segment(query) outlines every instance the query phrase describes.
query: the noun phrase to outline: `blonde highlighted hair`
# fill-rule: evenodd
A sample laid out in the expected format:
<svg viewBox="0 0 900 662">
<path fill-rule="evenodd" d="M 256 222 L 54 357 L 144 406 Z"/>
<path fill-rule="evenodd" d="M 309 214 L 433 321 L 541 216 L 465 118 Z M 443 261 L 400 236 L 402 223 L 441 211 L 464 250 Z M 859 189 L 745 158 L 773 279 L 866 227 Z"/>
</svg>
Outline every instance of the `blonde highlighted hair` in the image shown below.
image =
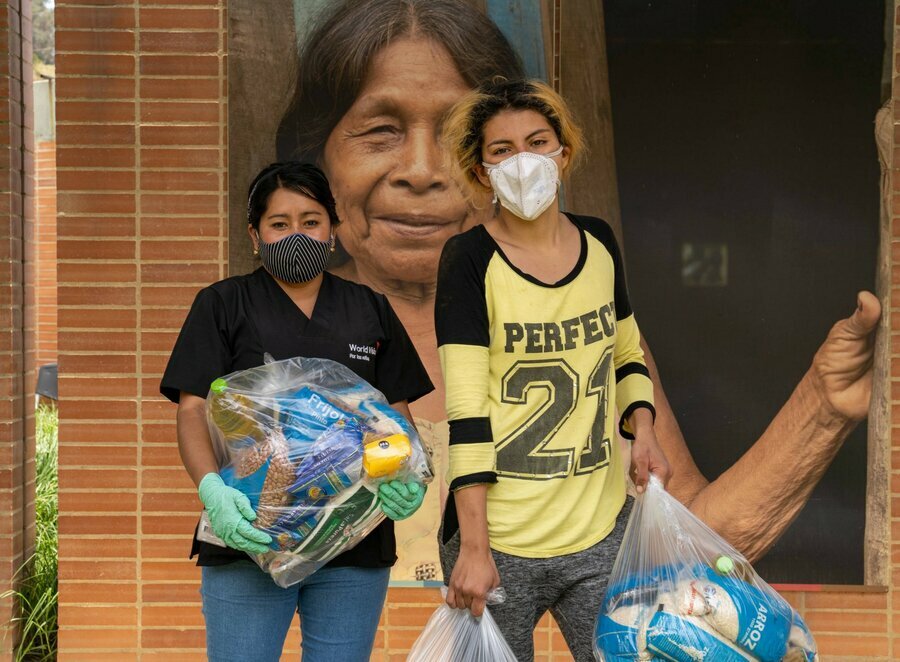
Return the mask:
<svg viewBox="0 0 900 662">
<path fill-rule="evenodd" d="M 463 96 L 450 110 L 445 119 L 442 131 L 442 140 L 452 161 L 451 165 L 459 178 L 466 182 L 473 191 L 484 190 L 474 171 L 482 162 L 483 133 L 485 124 L 500 112 L 507 110 L 533 110 L 544 116 L 554 130 L 561 144 L 569 149 L 569 170 L 578 164 L 584 153 L 584 141 L 582 131 L 576 122 L 565 100 L 549 86 L 538 80 L 513 80 L 497 77 Z"/>
</svg>

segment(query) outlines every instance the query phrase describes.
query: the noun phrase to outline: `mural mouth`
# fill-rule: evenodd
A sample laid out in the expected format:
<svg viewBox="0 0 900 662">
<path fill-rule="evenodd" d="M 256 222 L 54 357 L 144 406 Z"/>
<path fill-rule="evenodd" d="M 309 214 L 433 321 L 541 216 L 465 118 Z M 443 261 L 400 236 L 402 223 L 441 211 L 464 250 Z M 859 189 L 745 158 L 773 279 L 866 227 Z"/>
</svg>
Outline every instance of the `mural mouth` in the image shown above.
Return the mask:
<svg viewBox="0 0 900 662">
<path fill-rule="evenodd" d="M 445 232 L 450 227 L 458 227 L 461 222 L 455 219 L 445 217 L 426 215 L 396 215 L 380 217 L 374 220 L 396 234 L 419 237 L 427 236 L 434 233 Z"/>
</svg>

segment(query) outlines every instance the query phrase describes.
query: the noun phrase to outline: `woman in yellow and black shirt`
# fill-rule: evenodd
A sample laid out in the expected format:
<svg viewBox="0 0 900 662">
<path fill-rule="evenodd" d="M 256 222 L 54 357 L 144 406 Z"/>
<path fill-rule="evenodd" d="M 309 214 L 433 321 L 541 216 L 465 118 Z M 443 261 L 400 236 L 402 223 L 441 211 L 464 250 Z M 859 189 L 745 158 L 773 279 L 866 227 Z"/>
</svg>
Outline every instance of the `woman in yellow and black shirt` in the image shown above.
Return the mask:
<svg viewBox="0 0 900 662">
<path fill-rule="evenodd" d="M 576 660 L 592 660 L 591 631 L 627 520 L 625 472 L 615 430 L 632 441 L 631 471 L 639 490 L 652 472 L 667 481 L 670 469 L 653 432 L 652 386 L 639 344 L 640 336 L 628 298 L 621 256 L 610 227 L 598 218 L 561 213 L 557 196 L 559 178 L 578 157 L 583 141 L 562 98 L 540 82 L 503 80 L 486 85 L 464 97 L 449 114 L 444 137 L 473 193 L 491 189 L 498 206 L 492 220 L 446 242 L 439 269 L 435 315 L 450 425 L 450 487 L 454 497 L 448 501 L 440 540 L 449 604 L 481 613 L 487 591 L 502 582 L 509 596 L 491 611 L 520 661 L 533 659 L 532 630 L 546 610 L 554 614 Z"/>
</svg>

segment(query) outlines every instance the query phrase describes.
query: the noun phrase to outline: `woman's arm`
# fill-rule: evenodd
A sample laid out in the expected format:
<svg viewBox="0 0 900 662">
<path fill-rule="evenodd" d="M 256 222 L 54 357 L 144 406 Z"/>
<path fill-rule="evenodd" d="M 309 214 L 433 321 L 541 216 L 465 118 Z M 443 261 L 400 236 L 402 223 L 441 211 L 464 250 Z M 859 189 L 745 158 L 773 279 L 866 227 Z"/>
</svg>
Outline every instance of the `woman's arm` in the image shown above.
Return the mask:
<svg viewBox="0 0 900 662">
<path fill-rule="evenodd" d="M 654 383 L 657 437 L 672 466 L 673 474 L 668 490 L 752 561 L 762 557 L 799 513 L 849 433 L 866 414 L 871 393 L 872 335 L 881 313 L 879 301 L 867 291 L 859 294 L 857 309 L 851 317 L 836 323 L 815 356 L 811 367 L 761 437 L 732 467 L 711 483 L 701 474 L 692 458 L 663 391 L 652 357 L 645 346 L 645 353 Z"/>
<path fill-rule="evenodd" d="M 448 605 L 455 608 L 469 608 L 474 617 L 481 616 L 484 610 L 487 593 L 500 584 L 500 578 L 490 549 L 488 533 L 486 507 L 487 485 L 479 484 L 456 490 L 453 495 L 456 505 L 460 534 L 460 551 L 450 578 L 446 600 Z"/>
<path fill-rule="evenodd" d="M 435 310 L 435 327 L 446 392 L 446 407 L 450 429 L 449 454 L 449 479 L 453 502 L 448 501 L 448 509 L 455 505 L 460 537 L 460 552 L 450 576 L 447 603 L 452 607 L 469 607 L 475 617 L 482 614 L 487 592 L 499 584 L 499 576 L 490 550 L 486 504 L 488 487 L 497 481 L 496 456 L 490 419 L 489 400 L 490 362 L 490 328 L 486 306 L 485 279 L 486 259 L 476 260 L 463 244 L 461 235 L 449 240 L 444 248 L 439 265 Z M 454 531 L 444 531 L 446 540 Z M 445 516 L 445 528 L 451 518 Z"/>
<path fill-rule="evenodd" d="M 181 391 L 176 419 L 179 449 L 183 464 L 197 487 L 199 496 L 207 511 L 213 530 L 219 538 L 232 548 L 251 553 L 265 553 L 271 540 L 269 535 L 252 527 L 250 523 L 256 518 L 249 501 L 241 492 L 224 484 L 217 472 L 217 466 L 207 426 L 205 411 L 206 399 Z"/>
<path fill-rule="evenodd" d="M 632 443 L 631 452 L 631 476 L 637 492 L 642 494 L 651 473 L 660 480 L 664 486 L 668 483 L 671 473 L 669 463 L 659 445 L 654 428 L 653 414 L 649 409 L 641 407 L 635 410 L 629 418 L 629 426 L 634 431 L 635 439 Z"/>
<path fill-rule="evenodd" d="M 418 431 L 416 427 L 407 401 L 404 400 L 399 402 L 391 403 L 390 406 L 396 410 L 407 419 L 407 420 L 415 431 L 418 433 Z"/>
<path fill-rule="evenodd" d="M 199 486 L 200 482 L 205 475 L 211 472 L 217 472 L 218 468 L 209 433 L 206 415 L 206 399 L 181 391 L 176 417 L 179 452 L 184 466 L 196 486 Z"/>
</svg>

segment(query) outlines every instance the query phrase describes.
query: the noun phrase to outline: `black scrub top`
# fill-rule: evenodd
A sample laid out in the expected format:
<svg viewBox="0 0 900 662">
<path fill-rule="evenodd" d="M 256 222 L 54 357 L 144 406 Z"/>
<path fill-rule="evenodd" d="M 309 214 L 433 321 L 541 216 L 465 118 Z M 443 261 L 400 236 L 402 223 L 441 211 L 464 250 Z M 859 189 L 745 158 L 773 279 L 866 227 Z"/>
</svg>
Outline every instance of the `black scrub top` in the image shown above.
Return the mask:
<svg viewBox="0 0 900 662">
<path fill-rule="evenodd" d="M 178 403 L 181 391 L 206 398 L 212 381 L 229 373 L 263 365 L 265 352 L 280 360 L 299 356 L 331 359 L 348 367 L 383 393 L 390 404 L 405 400 L 411 402 L 433 390 L 433 386 L 408 335 L 385 297 L 362 285 L 325 273 L 311 319 L 303 313 L 265 269 L 260 268 L 251 274 L 232 277 L 209 286 L 198 293 L 176 342 L 160 385 L 160 392 L 173 402 Z M 397 560 L 393 521 L 386 520 L 358 544 L 329 562 L 328 566 L 389 567 Z M 195 533 L 190 557 L 198 555 L 198 566 L 221 565 L 248 558 L 245 552 L 197 541 Z M 352 345 L 374 348 L 374 353 L 353 351 Z"/>
</svg>

